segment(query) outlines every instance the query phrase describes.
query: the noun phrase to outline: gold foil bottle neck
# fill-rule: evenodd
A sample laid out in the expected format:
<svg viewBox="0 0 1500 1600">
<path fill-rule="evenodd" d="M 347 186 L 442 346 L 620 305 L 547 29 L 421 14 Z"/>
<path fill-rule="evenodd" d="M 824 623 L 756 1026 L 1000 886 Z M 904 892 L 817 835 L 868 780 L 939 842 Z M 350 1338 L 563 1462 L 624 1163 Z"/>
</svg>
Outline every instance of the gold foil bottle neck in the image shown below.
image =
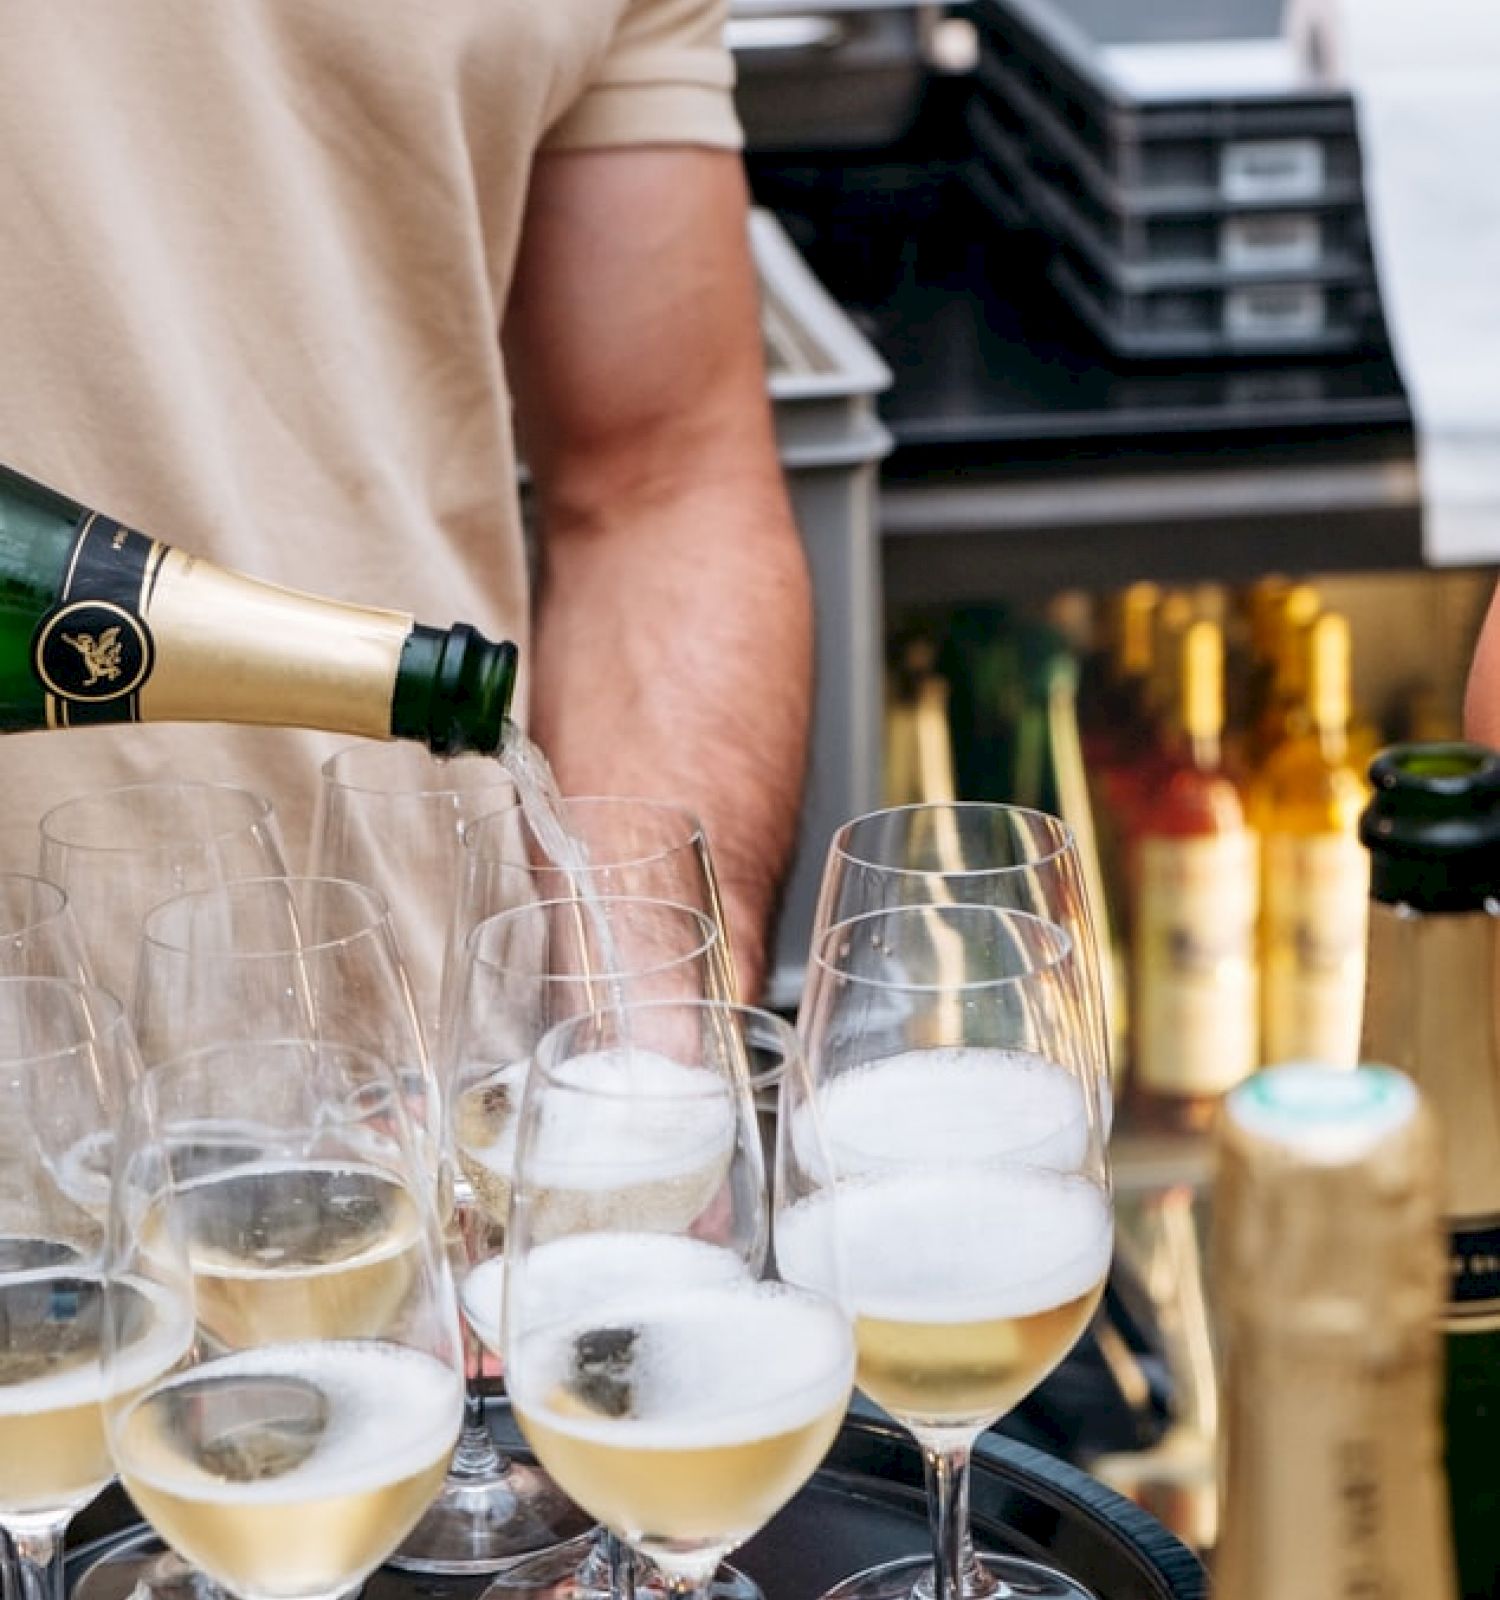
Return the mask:
<svg viewBox="0 0 1500 1600">
<path fill-rule="evenodd" d="M 1412 1082 L 1394 1069 L 1291 1065 L 1267 1069 L 1229 1095 L 1221 1122 L 1212 1258 L 1222 1346 L 1222 1532 L 1216 1563 L 1215 1600 L 1309 1600 L 1358 1595 L 1403 1600 L 1452 1600 L 1455 1591 L 1439 1424 L 1442 1372 L 1437 1320 L 1446 1287 L 1435 1127 Z"/>
<path fill-rule="evenodd" d="M 1160 600 L 1160 591 L 1157 585 L 1145 581 L 1126 586 L 1118 597 L 1115 669 L 1118 676 L 1124 679 L 1146 679 L 1151 672 L 1153 656 L 1153 624 L 1155 612 Z"/>
<path fill-rule="evenodd" d="M 1340 732 L 1347 728 L 1351 710 L 1352 647 L 1349 623 L 1341 613 L 1324 611 L 1313 623 L 1306 634 L 1308 701 L 1314 727 L 1327 732 Z"/>
<path fill-rule="evenodd" d="M 1187 628 L 1182 638 L 1181 661 L 1180 717 L 1183 730 L 1191 740 L 1216 740 L 1222 731 L 1224 719 L 1224 648 L 1222 631 L 1217 623 L 1197 620 Z"/>
</svg>

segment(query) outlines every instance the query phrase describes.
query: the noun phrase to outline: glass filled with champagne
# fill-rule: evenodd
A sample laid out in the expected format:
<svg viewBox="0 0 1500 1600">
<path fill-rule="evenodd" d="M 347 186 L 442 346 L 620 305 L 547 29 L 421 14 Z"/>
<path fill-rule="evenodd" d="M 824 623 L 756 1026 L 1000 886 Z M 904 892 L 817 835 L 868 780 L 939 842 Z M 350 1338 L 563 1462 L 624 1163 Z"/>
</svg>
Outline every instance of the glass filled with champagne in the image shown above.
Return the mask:
<svg viewBox="0 0 1500 1600">
<path fill-rule="evenodd" d="M 160 1064 L 135 1089 L 116 1140 L 106 1281 L 105 1371 L 114 1375 L 125 1361 L 121 1315 L 134 1285 L 145 1285 L 188 1334 L 173 1370 L 133 1385 L 111 1376 L 107 1417 L 110 1444 L 122 1481 L 146 1518 L 173 1549 L 242 1600 L 331 1600 L 359 1583 L 394 1549 L 441 1486 L 462 1415 L 462 1368 L 456 1306 L 431 1174 L 390 1064 L 357 1048 L 305 1039 L 215 1045 Z"/>
<path fill-rule="evenodd" d="M 60 1179 L 70 1149 L 113 1124 L 139 1067 L 127 1023 L 116 1001 L 105 992 L 56 978 L 0 977 L 0 1525 L 10 1537 L 23 1570 L 35 1574 L 21 1591 L 62 1600 L 61 1543 L 68 1522 L 113 1476 L 102 1405 L 111 1394 L 136 1392 L 170 1369 L 185 1351 L 190 1332 L 170 1300 L 137 1274 L 122 1274 L 114 1297 L 114 1359 L 105 1363 L 104 1232 L 98 1217 L 75 1202 Z"/>
<path fill-rule="evenodd" d="M 1100 1297 L 1111 1257 L 1113 1231 L 1101 1104 L 1094 1090 L 1095 1039 L 1090 1015 L 1079 1005 L 1075 950 L 1064 928 L 1028 913 L 991 906 L 942 904 L 877 911 L 832 925 L 816 949 L 800 1020 L 813 1085 L 806 1101 L 789 1107 L 790 1206 L 779 1220 L 777 1250 L 786 1278 L 819 1287 L 836 1208 L 846 1289 L 854 1313 L 859 1387 L 912 1433 L 923 1450 L 933 1503 L 933 1555 L 897 1560 L 846 1579 L 831 1592 L 842 1600 L 899 1600 L 923 1592 L 945 1599 L 1009 1591 L 1074 1600 L 1086 1593 L 1060 1572 L 973 1552 L 965 1520 L 970 1450 L 977 1435 L 1016 1405 L 1059 1363 L 1086 1328 Z M 828 1150 L 834 1176 L 823 1182 L 802 1161 L 804 1145 Z"/>
<path fill-rule="evenodd" d="M 505 1347 L 509 1388 L 520 1426 L 543 1464 L 574 1497 L 635 1550 L 654 1561 L 671 1595 L 706 1596 L 721 1558 L 761 1528 L 815 1471 L 843 1419 L 853 1375 L 853 1341 L 830 1234 L 808 1242 L 820 1268 L 806 1285 L 784 1281 L 771 1263 L 771 1198 L 752 1092 L 751 1063 L 774 1059 L 792 1076 L 805 1069 L 795 1037 L 779 1019 L 719 1002 L 629 1002 L 559 1024 L 544 1038 L 532 1062 L 518 1122 L 507 1259 Z M 714 1171 L 713 1184 L 660 1183 L 649 1219 L 640 1211 L 644 1180 L 663 1176 L 662 1130 L 671 1130 L 674 1170 Z"/>
</svg>

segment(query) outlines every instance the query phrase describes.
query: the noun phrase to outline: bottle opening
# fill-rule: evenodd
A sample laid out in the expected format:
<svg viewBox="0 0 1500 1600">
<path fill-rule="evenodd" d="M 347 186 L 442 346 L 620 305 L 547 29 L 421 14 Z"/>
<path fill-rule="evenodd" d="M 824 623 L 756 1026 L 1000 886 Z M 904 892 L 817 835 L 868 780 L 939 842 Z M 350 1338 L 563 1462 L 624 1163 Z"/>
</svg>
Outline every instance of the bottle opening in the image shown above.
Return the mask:
<svg viewBox="0 0 1500 1600">
<path fill-rule="evenodd" d="M 1240 1126 L 1264 1138 L 1301 1147 L 1323 1142 L 1330 1136 L 1373 1140 L 1402 1125 L 1416 1110 L 1419 1096 L 1407 1076 L 1390 1067 L 1367 1065 L 1352 1070 L 1305 1063 L 1293 1063 L 1263 1070 L 1229 1095 L 1228 1113 Z"/>
</svg>

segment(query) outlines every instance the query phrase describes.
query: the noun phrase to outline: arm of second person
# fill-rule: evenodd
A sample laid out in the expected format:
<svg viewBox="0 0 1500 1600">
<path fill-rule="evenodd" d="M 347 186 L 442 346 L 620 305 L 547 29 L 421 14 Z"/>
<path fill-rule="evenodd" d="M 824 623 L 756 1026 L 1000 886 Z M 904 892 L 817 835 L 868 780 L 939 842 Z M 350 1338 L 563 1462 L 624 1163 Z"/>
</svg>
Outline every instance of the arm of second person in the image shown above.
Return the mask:
<svg viewBox="0 0 1500 1600">
<path fill-rule="evenodd" d="M 763 975 L 767 925 L 793 840 L 804 765 L 811 675 L 811 597 L 805 561 L 786 498 L 767 403 L 740 163 L 728 153 L 693 148 L 651 147 L 542 155 L 536 168 L 506 325 L 506 347 L 526 454 L 535 478 L 542 536 L 536 627 L 532 725 L 566 792 L 636 794 L 677 801 L 699 812 L 712 842 L 745 996 L 755 999 Z"/>
</svg>

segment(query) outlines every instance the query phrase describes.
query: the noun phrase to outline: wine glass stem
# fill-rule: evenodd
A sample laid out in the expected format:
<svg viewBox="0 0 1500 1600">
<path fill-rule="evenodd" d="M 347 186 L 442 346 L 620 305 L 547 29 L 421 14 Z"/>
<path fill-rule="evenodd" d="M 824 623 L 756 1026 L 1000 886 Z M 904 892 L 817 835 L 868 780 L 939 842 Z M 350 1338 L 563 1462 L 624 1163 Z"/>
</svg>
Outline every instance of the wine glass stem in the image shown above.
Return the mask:
<svg viewBox="0 0 1500 1600">
<path fill-rule="evenodd" d="M 12 1529 L 10 1535 L 15 1554 L 11 1575 L 22 1600 L 65 1600 L 63 1531 L 66 1525 L 66 1519 L 47 1529 L 24 1532 Z"/>
<path fill-rule="evenodd" d="M 612 1600 L 635 1600 L 635 1583 L 636 1569 L 634 1552 L 615 1535 L 606 1531 L 603 1536 L 609 1569 L 609 1581 Z"/>
<path fill-rule="evenodd" d="M 968 1482 L 972 1445 L 968 1440 L 958 1445 L 922 1446 L 928 1496 L 928 1510 L 933 1542 L 935 1600 L 963 1600 L 966 1557 L 973 1559 L 968 1534 Z"/>
<path fill-rule="evenodd" d="M 483 1350 L 465 1323 L 462 1330 L 465 1362 L 465 1399 L 463 1427 L 450 1465 L 449 1476 L 453 1478 L 490 1478 L 498 1475 L 505 1468 L 505 1460 L 499 1451 L 487 1426 L 482 1378 Z"/>
</svg>

